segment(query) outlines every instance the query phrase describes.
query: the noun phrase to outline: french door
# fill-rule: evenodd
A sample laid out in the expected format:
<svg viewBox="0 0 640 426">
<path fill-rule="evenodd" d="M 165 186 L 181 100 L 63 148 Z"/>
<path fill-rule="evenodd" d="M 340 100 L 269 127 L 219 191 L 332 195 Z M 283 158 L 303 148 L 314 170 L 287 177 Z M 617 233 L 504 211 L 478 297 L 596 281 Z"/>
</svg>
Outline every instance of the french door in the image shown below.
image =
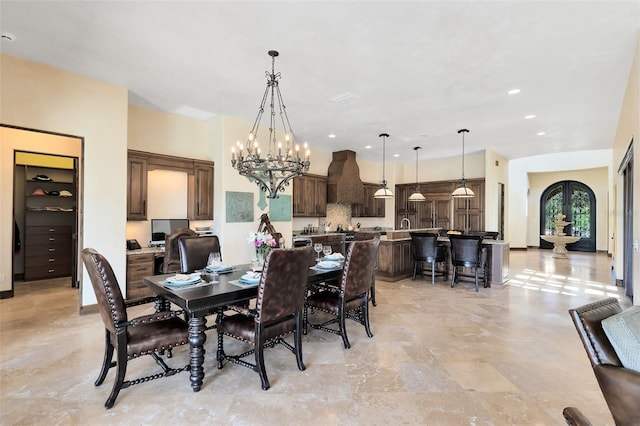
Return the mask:
<svg viewBox="0 0 640 426">
<path fill-rule="evenodd" d="M 596 252 L 596 223 L 595 219 L 596 203 L 594 192 L 586 185 L 576 181 L 559 181 L 546 188 L 541 197 L 540 210 L 540 224 L 541 234 L 547 235 L 556 233 L 554 223 L 557 219 L 559 212 L 565 215 L 565 221 L 571 223 L 564 228 L 565 235 L 581 237 L 578 242 L 566 246 L 568 250 L 575 251 Z M 551 248 L 554 246 L 540 238 L 540 248 Z"/>
</svg>

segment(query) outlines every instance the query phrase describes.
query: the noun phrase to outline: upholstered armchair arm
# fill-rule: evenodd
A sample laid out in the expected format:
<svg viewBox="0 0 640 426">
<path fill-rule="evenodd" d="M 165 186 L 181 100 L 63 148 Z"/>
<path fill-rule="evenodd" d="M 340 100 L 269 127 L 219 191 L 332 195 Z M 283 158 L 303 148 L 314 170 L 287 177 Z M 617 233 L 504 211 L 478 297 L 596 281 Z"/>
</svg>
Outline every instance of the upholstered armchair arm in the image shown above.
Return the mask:
<svg viewBox="0 0 640 426">
<path fill-rule="evenodd" d="M 605 364 L 593 366 L 594 372 L 598 381 L 616 424 L 631 424 L 636 425 L 640 424 L 640 389 L 640 372 L 613 365 Z"/>
<path fill-rule="evenodd" d="M 578 408 L 574 407 L 566 407 L 563 411 L 563 415 L 568 426 L 592 426 L 592 423 L 588 419 Z"/>
<path fill-rule="evenodd" d="M 138 317 L 126 322 L 121 322 L 116 324 L 116 329 L 120 328 L 129 327 L 129 326 L 133 327 L 138 325 L 156 322 L 163 321 L 173 318 L 177 317 L 185 313 L 182 309 L 177 311 L 161 311 L 151 314 Z"/>
</svg>

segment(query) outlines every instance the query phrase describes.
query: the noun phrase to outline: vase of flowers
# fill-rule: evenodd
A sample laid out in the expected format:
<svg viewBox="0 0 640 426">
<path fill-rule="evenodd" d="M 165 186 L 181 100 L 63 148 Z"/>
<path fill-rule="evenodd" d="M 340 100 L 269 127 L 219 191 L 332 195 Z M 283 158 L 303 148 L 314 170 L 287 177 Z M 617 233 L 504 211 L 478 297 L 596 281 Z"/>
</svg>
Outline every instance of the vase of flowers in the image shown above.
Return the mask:
<svg viewBox="0 0 640 426">
<path fill-rule="evenodd" d="M 262 269 L 266 255 L 270 249 L 277 246 L 277 243 L 271 234 L 260 232 L 255 233 L 250 233 L 248 240 L 248 242 L 254 246 L 256 251 L 256 263 L 254 269 Z"/>
</svg>

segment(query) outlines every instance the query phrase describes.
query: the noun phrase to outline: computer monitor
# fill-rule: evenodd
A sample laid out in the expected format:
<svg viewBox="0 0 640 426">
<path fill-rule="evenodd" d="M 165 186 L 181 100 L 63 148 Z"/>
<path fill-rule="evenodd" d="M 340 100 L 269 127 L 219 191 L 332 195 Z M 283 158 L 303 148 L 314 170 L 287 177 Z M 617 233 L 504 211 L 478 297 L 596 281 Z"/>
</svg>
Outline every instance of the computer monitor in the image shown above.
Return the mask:
<svg viewBox="0 0 640 426">
<path fill-rule="evenodd" d="M 163 245 L 165 242 L 165 236 L 169 234 L 175 230 L 179 228 L 189 228 L 189 219 L 151 219 L 151 239 L 150 244 L 151 246 L 158 245 Z"/>
</svg>

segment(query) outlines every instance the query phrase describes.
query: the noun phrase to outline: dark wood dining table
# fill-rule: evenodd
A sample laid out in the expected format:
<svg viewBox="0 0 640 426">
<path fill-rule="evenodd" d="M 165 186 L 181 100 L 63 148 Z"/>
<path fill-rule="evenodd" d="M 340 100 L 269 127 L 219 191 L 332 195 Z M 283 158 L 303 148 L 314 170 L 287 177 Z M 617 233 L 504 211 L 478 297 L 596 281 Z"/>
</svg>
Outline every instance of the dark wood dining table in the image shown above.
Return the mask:
<svg viewBox="0 0 640 426">
<path fill-rule="evenodd" d="M 189 334 L 190 378 L 191 386 L 194 392 L 198 392 L 202 386 L 205 374 L 203 365 L 205 352 L 204 345 L 206 341 L 206 316 L 216 313 L 222 307 L 243 302 L 256 297 L 258 285 L 242 287 L 230 282 L 238 279 L 250 269 L 250 264 L 236 265 L 231 272 L 219 274 L 216 278 L 217 283 L 201 283 L 192 286 L 178 287 L 168 287 L 163 284 L 165 280 L 176 274 L 164 274 L 144 277 L 144 283 L 156 294 L 162 298 L 158 309 L 168 309 L 169 302 L 176 305 L 185 311 L 188 317 Z M 307 284 L 310 288 L 325 282 L 334 280 L 340 277 L 342 269 L 335 269 L 321 270 L 310 267 Z"/>
</svg>

